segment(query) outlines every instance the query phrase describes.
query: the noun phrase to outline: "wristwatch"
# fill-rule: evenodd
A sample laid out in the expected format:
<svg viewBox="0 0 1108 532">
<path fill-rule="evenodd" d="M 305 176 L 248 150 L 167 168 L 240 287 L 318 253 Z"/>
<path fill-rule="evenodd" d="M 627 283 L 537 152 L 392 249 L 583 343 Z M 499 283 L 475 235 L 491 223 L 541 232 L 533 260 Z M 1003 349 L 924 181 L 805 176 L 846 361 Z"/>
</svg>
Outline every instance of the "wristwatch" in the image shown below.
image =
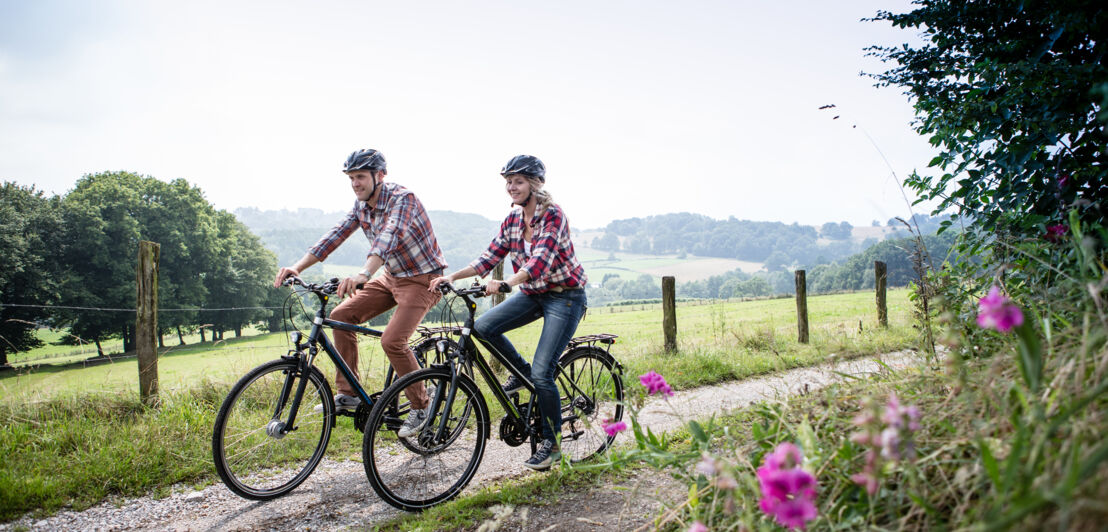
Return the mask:
<svg viewBox="0 0 1108 532">
<path fill-rule="evenodd" d="M 371 277 L 370 272 L 366 269 L 364 269 L 360 271 L 357 273 L 364 276 L 368 279 Z"/>
</svg>

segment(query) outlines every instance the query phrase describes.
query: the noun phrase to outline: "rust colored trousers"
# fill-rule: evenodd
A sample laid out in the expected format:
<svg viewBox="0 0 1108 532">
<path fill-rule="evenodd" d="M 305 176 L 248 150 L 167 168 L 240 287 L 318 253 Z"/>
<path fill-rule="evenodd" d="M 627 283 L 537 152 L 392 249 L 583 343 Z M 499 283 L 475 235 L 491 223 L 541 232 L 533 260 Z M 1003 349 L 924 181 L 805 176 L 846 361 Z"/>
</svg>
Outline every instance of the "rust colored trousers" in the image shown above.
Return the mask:
<svg viewBox="0 0 1108 532">
<path fill-rule="evenodd" d="M 397 376 L 402 376 L 419 369 L 415 356 L 409 346 L 409 339 L 428 311 L 439 300 L 440 294 L 428 291 L 430 279 L 442 274 L 435 272 L 409 277 L 395 277 L 386 273 L 366 283 L 364 287 L 331 311 L 329 318 L 353 324 L 360 324 L 395 307 L 395 311 L 388 323 L 381 339 L 382 348 Z M 357 375 L 358 361 L 357 333 L 332 329 L 335 347 L 352 371 Z M 426 408 L 428 401 L 423 385 L 417 384 L 406 389 L 405 393 L 413 408 Z M 353 388 L 341 372 L 336 371 L 336 391 L 341 394 L 357 396 Z"/>
</svg>

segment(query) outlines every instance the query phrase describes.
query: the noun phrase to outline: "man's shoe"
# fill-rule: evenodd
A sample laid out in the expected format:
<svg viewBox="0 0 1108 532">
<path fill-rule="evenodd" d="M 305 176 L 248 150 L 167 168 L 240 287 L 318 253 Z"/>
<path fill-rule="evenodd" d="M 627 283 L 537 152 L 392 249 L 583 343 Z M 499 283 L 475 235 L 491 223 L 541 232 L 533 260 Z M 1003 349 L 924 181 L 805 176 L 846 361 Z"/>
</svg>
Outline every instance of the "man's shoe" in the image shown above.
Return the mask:
<svg viewBox="0 0 1108 532">
<path fill-rule="evenodd" d="M 422 409 L 412 409 L 409 414 L 406 420 L 397 432 L 397 437 L 406 438 L 415 435 L 426 425 L 430 408 L 429 407 Z"/>
<path fill-rule="evenodd" d="M 509 395 L 517 393 L 525 388 L 523 381 L 512 374 L 507 381 L 502 385 L 502 389 L 505 394 Z"/>
<path fill-rule="evenodd" d="M 549 469 L 554 462 L 561 460 L 561 454 L 557 445 L 554 441 L 548 440 L 543 440 L 532 457 L 524 462 L 524 466 L 534 470 L 541 471 Z"/>
<path fill-rule="evenodd" d="M 334 396 L 335 408 L 336 412 L 350 412 L 355 411 L 362 401 L 358 397 L 342 394 L 338 394 Z M 313 411 L 317 413 L 323 412 L 323 404 L 319 404 L 314 407 Z"/>
</svg>

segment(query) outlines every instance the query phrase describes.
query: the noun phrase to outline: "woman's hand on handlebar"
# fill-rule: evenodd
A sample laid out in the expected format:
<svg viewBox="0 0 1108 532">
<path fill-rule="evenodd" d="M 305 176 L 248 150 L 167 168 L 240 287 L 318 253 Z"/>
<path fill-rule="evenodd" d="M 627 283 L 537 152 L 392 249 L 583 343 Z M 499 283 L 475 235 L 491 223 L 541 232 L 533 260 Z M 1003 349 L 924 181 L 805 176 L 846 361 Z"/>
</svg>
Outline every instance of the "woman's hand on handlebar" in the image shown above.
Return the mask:
<svg viewBox="0 0 1108 532">
<path fill-rule="evenodd" d="M 441 276 L 432 279 L 429 283 L 428 291 L 433 292 L 439 290 L 440 285 L 444 283 L 449 285 L 454 281 L 450 276 Z"/>
<path fill-rule="evenodd" d="M 504 281 L 490 279 L 485 287 L 485 295 L 490 296 L 499 293 L 511 293 L 511 285 Z"/>
</svg>

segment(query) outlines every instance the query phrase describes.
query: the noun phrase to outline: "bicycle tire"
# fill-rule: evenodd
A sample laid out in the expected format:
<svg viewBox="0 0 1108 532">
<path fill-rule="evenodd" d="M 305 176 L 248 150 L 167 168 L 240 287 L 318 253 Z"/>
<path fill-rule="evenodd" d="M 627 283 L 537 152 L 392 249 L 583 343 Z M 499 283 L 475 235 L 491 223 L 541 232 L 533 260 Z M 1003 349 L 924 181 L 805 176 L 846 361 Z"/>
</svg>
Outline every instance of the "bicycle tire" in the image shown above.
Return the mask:
<svg viewBox="0 0 1108 532">
<path fill-rule="evenodd" d="M 563 418 L 560 448 L 563 456 L 567 456 L 572 463 L 581 462 L 605 451 L 616 438 L 604 430 L 604 423 L 615 423 L 622 420 L 624 393 L 621 370 L 610 353 L 592 346 L 579 346 L 565 353 L 560 359 L 556 382 L 560 392 Z"/>
<path fill-rule="evenodd" d="M 298 410 L 295 429 L 281 434 L 279 425 L 271 425 L 287 420 L 293 397 L 303 375 L 296 360 L 276 360 L 254 368 L 235 384 L 223 402 L 215 420 L 212 443 L 213 460 L 218 474 L 229 489 L 242 497 L 254 500 L 268 500 L 287 494 L 309 477 L 323 457 L 328 445 L 334 418 L 334 409 L 330 387 L 320 371 L 313 366 L 308 369 L 305 390 Z M 322 412 L 313 411 L 316 404 L 323 404 Z"/>
<path fill-rule="evenodd" d="M 392 506 L 407 511 L 420 511 L 453 498 L 459 494 L 473 478 L 482 459 L 489 433 L 489 412 L 477 384 L 463 373 L 456 376 L 456 394 L 451 405 L 447 405 L 451 379 L 449 368 L 429 368 L 411 373 L 399 379 L 383 393 L 382 398 L 374 407 L 367 424 L 363 439 L 363 464 L 370 484 L 381 499 Z M 437 393 L 430 395 L 433 405 L 438 404 L 437 414 L 430 419 L 417 438 L 419 450 L 415 451 L 397 438 L 395 432 L 402 421 L 387 407 L 392 400 L 405 405 L 407 399 L 401 399 L 404 389 L 420 381 L 428 389 L 434 388 Z M 440 446 L 430 439 L 443 419 L 442 412 L 446 412 L 446 434 Z"/>
</svg>

